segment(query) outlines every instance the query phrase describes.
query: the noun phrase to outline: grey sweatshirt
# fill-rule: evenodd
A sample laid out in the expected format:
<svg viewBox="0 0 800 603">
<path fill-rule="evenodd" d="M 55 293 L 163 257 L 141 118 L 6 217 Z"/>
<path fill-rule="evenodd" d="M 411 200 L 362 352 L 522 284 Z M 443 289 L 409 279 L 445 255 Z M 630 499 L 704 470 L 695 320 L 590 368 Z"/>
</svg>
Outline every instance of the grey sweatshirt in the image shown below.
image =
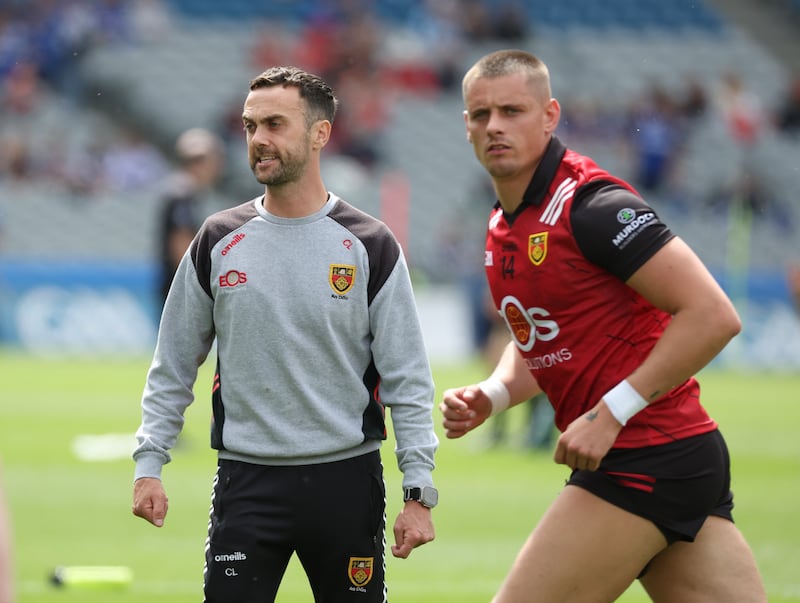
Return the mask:
<svg viewBox="0 0 800 603">
<path fill-rule="evenodd" d="M 379 448 L 386 434 L 383 407 L 389 408 L 396 441 L 396 456 L 404 487 L 431 485 L 437 440 L 433 427 L 432 412 L 434 389 L 406 262 L 397 240 L 383 223 L 330 194 L 327 204 L 314 215 L 295 219 L 280 218 L 265 212 L 261 197 L 208 217 L 182 260 L 165 303 L 154 356 L 142 397 L 142 422 L 137 432 L 135 477 L 159 477 L 182 428 L 185 410 L 194 400 L 193 389 L 198 371 L 216 340 L 217 369 L 212 390 L 212 443 L 220 458 L 270 465 L 314 464 L 350 458 Z"/>
</svg>

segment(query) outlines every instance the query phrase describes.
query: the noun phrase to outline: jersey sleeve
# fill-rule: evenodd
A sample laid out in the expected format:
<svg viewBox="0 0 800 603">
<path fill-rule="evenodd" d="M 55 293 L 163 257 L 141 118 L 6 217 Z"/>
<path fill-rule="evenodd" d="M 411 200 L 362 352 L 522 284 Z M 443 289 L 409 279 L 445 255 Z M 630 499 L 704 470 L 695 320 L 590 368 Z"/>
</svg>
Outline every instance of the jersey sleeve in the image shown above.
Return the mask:
<svg viewBox="0 0 800 603">
<path fill-rule="evenodd" d="M 671 239 L 676 235 L 662 222 L 654 210 L 638 195 L 616 184 L 606 183 L 590 184 L 578 192 L 572 207 L 571 223 L 576 244 L 588 260 L 625 281 Z"/>
</svg>

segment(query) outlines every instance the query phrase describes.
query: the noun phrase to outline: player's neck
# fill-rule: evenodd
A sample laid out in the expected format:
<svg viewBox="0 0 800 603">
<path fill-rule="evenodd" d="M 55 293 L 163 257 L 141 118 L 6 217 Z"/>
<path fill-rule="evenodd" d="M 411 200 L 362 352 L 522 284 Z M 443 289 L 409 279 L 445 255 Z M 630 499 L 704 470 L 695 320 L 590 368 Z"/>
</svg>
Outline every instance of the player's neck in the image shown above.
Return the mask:
<svg viewBox="0 0 800 603">
<path fill-rule="evenodd" d="M 301 218 L 315 213 L 323 207 L 328 199 L 328 193 L 321 178 L 311 183 L 294 182 L 283 185 L 266 187 L 263 206 L 271 214 L 279 217 L 290 218 Z"/>
<path fill-rule="evenodd" d="M 493 185 L 498 199 L 503 209 L 506 213 L 513 213 L 519 208 L 523 201 L 526 192 L 530 184 L 539 163 L 538 160 L 533 166 L 527 165 L 515 171 L 502 176 L 496 175 L 493 179 Z"/>
<path fill-rule="evenodd" d="M 525 192 L 527 188 L 527 183 L 521 184 L 521 183 L 505 181 L 500 183 L 495 182 L 495 191 L 501 206 L 506 213 L 514 213 L 522 203 Z"/>
</svg>

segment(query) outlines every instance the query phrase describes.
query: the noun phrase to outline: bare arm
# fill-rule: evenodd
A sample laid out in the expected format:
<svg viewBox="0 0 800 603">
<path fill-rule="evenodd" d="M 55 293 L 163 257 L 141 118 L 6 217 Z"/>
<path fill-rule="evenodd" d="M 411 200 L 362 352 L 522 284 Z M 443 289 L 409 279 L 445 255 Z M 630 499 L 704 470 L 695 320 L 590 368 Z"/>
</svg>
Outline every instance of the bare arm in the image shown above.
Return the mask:
<svg viewBox="0 0 800 603">
<path fill-rule="evenodd" d="M 654 305 L 672 315 L 671 321 L 645 361 L 625 379 L 647 403 L 653 402 L 693 375 L 711 361 L 741 329 L 741 323 L 732 303 L 693 251 L 680 239 L 674 238 L 640 268 L 628 281 L 629 285 Z M 591 410 L 572 422 L 560 437 L 555 452 L 555 461 L 574 468 L 595 470 L 614 442 L 623 425 L 611 413 L 606 401 L 602 398 Z"/>
<path fill-rule="evenodd" d="M 504 349 L 491 377 L 499 379 L 508 389 L 511 401 L 509 406 L 514 406 L 528 400 L 542 391 L 535 379 L 526 365 L 514 342 L 509 342 Z"/>
<path fill-rule="evenodd" d="M 659 398 L 707 365 L 741 329 L 741 323 L 733 304 L 696 255 L 682 240 L 675 238 L 647 262 L 629 279 L 628 284 L 655 306 L 671 314 L 673 318 L 646 360 L 627 378 L 632 386 L 649 402 Z"/>
</svg>

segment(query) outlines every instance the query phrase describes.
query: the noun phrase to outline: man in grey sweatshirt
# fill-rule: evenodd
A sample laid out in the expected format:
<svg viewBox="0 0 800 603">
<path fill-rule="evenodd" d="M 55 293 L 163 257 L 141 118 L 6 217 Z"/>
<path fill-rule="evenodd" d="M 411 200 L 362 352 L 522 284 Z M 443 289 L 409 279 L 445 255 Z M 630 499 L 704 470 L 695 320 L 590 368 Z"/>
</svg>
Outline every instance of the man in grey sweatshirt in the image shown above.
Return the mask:
<svg viewBox="0 0 800 603">
<path fill-rule="evenodd" d="M 252 80 L 243 111 L 250 166 L 257 180 L 265 186 L 265 195 L 208 217 L 181 261 L 165 303 L 155 352 L 142 399 L 143 418 L 137 434 L 133 513 L 158 526 L 163 525 L 168 503 L 160 476 L 182 427 L 198 371 L 216 341 L 217 363 L 212 396 L 211 444 L 218 452 L 218 469 L 214 480 L 204 574 L 206 603 L 273 601 L 292 553 L 298 554 L 317 602 L 386 602 L 385 578 L 385 494 L 380 447 L 386 436 L 384 408 L 390 409 L 405 503 L 394 524 L 393 554 L 404 559 L 416 547 L 434 539 L 431 509 L 439 499 L 431 477 L 438 442 L 432 420 L 434 389 L 406 263 L 398 241 L 383 223 L 349 205 L 325 188 L 320 171 L 320 154 L 328 141 L 338 101 L 330 87 L 318 77 L 293 67 L 274 67 Z"/>
</svg>

